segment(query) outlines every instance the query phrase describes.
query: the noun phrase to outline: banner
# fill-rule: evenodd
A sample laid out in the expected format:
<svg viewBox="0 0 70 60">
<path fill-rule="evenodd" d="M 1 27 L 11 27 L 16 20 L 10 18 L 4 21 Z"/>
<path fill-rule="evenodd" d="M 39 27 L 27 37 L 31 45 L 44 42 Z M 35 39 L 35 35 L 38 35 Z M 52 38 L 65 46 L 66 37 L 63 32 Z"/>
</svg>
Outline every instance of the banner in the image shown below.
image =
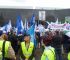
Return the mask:
<svg viewBox="0 0 70 60">
<path fill-rule="evenodd" d="M 66 26 L 67 28 L 67 24 L 50 24 L 49 23 L 48 28 L 53 29 L 57 30 L 56 29 L 62 30 L 63 29 L 67 29 Z"/>
</svg>

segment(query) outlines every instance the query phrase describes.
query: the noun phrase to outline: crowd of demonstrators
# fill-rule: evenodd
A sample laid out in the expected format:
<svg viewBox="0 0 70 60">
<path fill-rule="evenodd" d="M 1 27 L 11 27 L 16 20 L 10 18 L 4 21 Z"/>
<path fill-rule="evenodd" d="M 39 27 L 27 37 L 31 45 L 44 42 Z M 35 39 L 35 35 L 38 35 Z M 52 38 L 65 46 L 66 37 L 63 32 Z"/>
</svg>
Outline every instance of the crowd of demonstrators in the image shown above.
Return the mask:
<svg viewBox="0 0 70 60">
<path fill-rule="evenodd" d="M 20 34 L 16 35 L 16 33 L 12 30 L 10 32 L 7 33 L 6 32 L 4 34 L 2 34 L 2 37 L 6 40 L 9 41 L 11 43 L 10 45 L 11 45 L 12 49 L 11 49 L 10 54 L 11 54 L 11 52 L 13 53 L 14 50 L 14 55 L 12 54 L 12 55 L 10 55 L 13 58 L 13 56 L 16 57 L 16 60 L 21 60 L 22 59 L 22 60 L 32 60 L 34 55 L 33 53 L 34 53 L 34 49 L 36 48 L 34 47 L 34 43 L 30 42 L 30 39 L 31 38 L 30 35 L 27 35 L 27 33 L 23 35 L 21 34 L 21 31 Z M 11 60 L 11 59 L 7 59 L 7 60 Z M 4 37 L 4 35 L 7 35 Z M 28 55 L 28 56 L 25 56 L 25 55 Z M 23 46 L 25 47 L 23 48 Z M 21 54 L 20 52 L 22 52 Z M 32 46 L 32 49 L 31 49 Z M 25 49 L 25 48 L 27 48 Z M 13 51 L 12 50 L 13 49 Z M 31 51 L 31 50 L 33 50 Z M 29 56 L 29 55 L 31 55 Z M 24 56 L 22 57 L 22 56 Z M 23 49 L 22 49 L 23 48 Z M 20 51 L 21 50 L 21 51 Z M 27 50 L 27 51 L 26 50 Z M 13 55 L 13 56 L 12 56 Z M 15 56 L 14 56 L 15 55 Z M 21 58 L 20 57 L 21 57 Z M 13 59 L 14 60 L 14 59 Z"/>
<path fill-rule="evenodd" d="M 43 48 L 43 51 L 46 47 L 45 46 L 49 43 L 50 43 L 49 46 L 53 47 L 55 49 L 55 57 L 56 57 L 56 60 L 69 60 L 69 58 L 70 58 L 69 55 L 70 55 L 70 40 L 69 40 L 70 38 L 64 34 L 63 34 L 63 31 L 58 31 L 57 29 L 56 31 L 49 31 L 45 33 L 45 35 L 44 36 L 42 36 L 42 40 L 41 41 L 43 40 L 43 46 L 44 48 Z M 45 53 L 43 52 L 43 53 Z M 63 52 L 65 52 L 63 53 Z M 66 38 L 67 37 L 67 38 Z M 65 41 L 66 41 L 66 42 Z M 65 43 L 64 42 L 65 42 Z M 42 44 L 42 43 L 41 43 Z M 48 60 L 48 59 L 47 59 Z M 54 60 L 55 60 L 55 59 Z"/>
<path fill-rule="evenodd" d="M 52 60 L 50 59 L 55 60 L 64 60 L 65 57 L 65 60 L 69 60 L 70 58 L 70 37 L 66 36 L 63 32 L 64 31 L 55 30 L 57 31 L 49 31 L 51 30 L 41 33 L 41 35 L 39 31 L 37 31 L 35 32 L 36 42 L 36 46 L 33 45 L 35 44 L 31 42 L 30 39 L 31 38 L 29 34 L 27 33 L 26 33 L 23 35 L 20 31 L 20 34 L 16 35 L 16 34 L 12 29 L 10 32 L 6 33 L 2 31 L 0 31 L 1 36 L 0 34 L 0 40 L 6 40 L 10 45 L 9 44 L 8 55 L 10 57 L 5 59 L 8 60 L 12 60 L 10 59 L 17 60 L 34 60 L 32 59 L 39 60 Z M 2 46 L 1 44 L 0 48 Z"/>
</svg>

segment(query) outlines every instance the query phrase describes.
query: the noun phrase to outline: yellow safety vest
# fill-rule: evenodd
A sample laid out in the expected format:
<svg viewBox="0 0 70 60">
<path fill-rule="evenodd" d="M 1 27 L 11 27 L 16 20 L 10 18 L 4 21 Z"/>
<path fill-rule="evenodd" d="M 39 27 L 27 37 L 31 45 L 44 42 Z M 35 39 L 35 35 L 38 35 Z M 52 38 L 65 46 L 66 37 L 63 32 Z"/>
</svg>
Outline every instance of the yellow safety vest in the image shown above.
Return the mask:
<svg viewBox="0 0 70 60">
<path fill-rule="evenodd" d="M 68 54 L 68 60 L 70 60 L 70 51 Z"/>
<path fill-rule="evenodd" d="M 28 49 L 28 51 L 25 45 L 25 42 L 22 42 L 21 44 L 22 52 L 27 60 L 28 58 L 29 60 L 30 55 L 31 56 L 34 46 L 35 45 L 31 42 L 30 41 L 30 45 Z"/>
<path fill-rule="evenodd" d="M 6 41 L 5 46 L 5 57 L 8 57 L 8 49 L 11 44 L 9 41 Z M 2 51 L 3 42 L 5 41 L 0 41 L 0 51 Z"/>
<path fill-rule="evenodd" d="M 47 57 L 48 59 L 49 60 L 55 60 L 55 53 L 54 48 L 50 48 L 46 50 L 45 49 L 41 58 L 41 60 L 46 60 Z"/>
</svg>

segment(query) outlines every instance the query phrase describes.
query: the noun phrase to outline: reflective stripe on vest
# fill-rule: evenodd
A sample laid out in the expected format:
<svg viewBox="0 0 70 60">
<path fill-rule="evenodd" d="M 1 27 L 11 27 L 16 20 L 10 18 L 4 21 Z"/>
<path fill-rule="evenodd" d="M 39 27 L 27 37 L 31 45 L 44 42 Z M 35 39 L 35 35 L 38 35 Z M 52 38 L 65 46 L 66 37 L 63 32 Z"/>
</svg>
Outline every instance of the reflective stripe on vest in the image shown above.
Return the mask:
<svg viewBox="0 0 70 60">
<path fill-rule="evenodd" d="M 49 49 L 48 50 L 44 50 L 42 57 L 41 57 L 41 60 L 46 60 L 46 58 L 48 58 L 48 60 L 55 60 L 55 55 L 54 54 L 56 53 L 54 52 L 54 48 L 51 48 L 51 50 Z M 53 50 L 51 51 L 51 50 Z M 54 54 L 53 53 L 54 52 Z M 53 51 L 53 52 L 52 51 Z"/>
<path fill-rule="evenodd" d="M 30 45 L 28 49 L 28 51 L 25 45 L 25 42 L 22 42 L 21 44 L 22 52 L 27 59 L 31 56 L 34 46 L 35 45 L 31 42 L 30 41 Z"/>
<path fill-rule="evenodd" d="M 68 54 L 68 60 L 70 60 L 70 51 Z"/>
<path fill-rule="evenodd" d="M 6 41 L 5 46 L 5 57 L 8 57 L 8 51 L 9 45 L 12 44 L 8 41 Z M 0 41 L 0 51 L 2 51 L 3 42 L 5 41 Z"/>
</svg>

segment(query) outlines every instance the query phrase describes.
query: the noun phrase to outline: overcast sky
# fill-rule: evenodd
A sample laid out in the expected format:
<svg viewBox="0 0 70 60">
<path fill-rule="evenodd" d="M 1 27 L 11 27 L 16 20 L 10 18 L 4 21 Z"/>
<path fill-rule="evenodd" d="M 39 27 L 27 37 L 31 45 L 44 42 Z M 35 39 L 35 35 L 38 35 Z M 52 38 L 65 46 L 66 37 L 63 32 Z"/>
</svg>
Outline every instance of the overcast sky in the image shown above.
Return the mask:
<svg viewBox="0 0 70 60">
<path fill-rule="evenodd" d="M 70 0 L 0 0 L 0 8 L 33 8 L 33 9 L 41 7 L 42 9 L 42 7 L 48 9 L 66 9 L 70 8 Z"/>
</svg>

